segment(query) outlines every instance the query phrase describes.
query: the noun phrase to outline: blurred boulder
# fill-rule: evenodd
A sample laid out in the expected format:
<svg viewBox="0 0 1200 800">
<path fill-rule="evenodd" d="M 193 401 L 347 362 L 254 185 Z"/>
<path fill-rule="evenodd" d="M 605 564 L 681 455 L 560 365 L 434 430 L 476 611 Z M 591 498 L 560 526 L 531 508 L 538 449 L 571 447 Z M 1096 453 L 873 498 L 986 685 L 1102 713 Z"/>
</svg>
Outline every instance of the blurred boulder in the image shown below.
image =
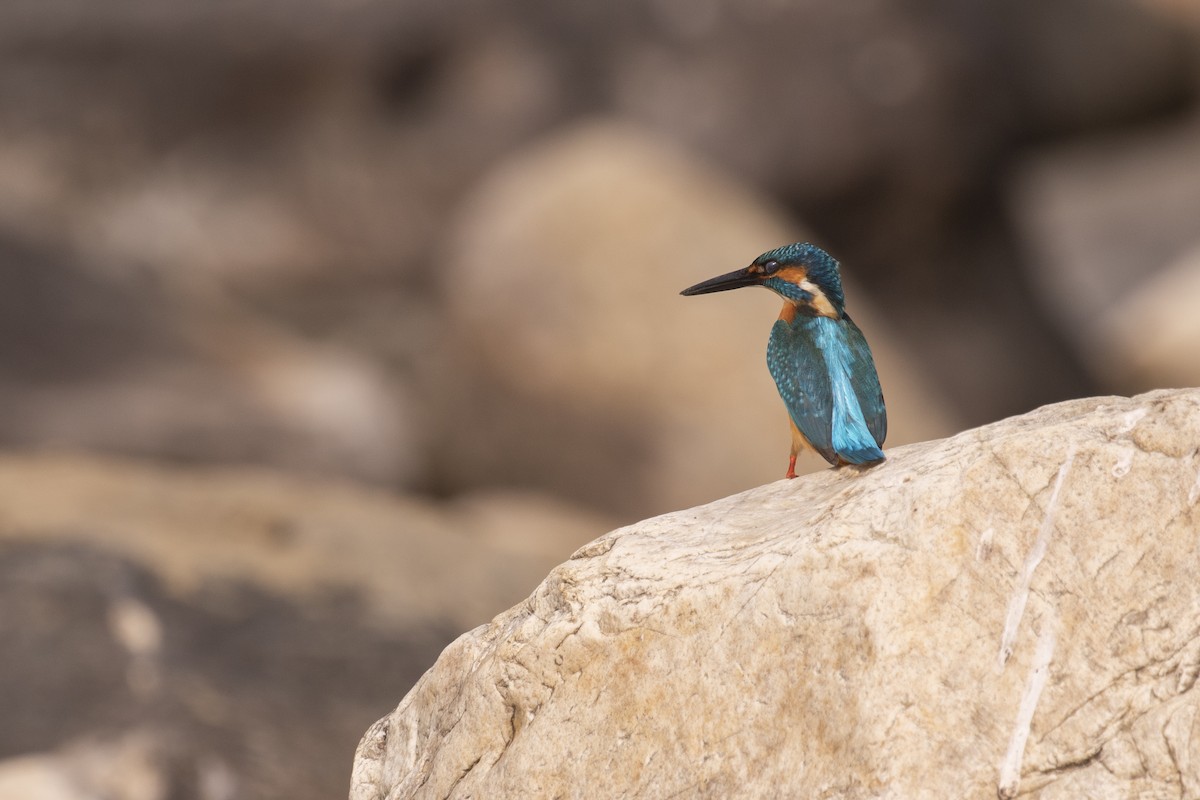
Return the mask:
<svg viewBox="0 0 1200 800">
<path fill-rule="evenodd" d="M 1186 23 L 1196 26 L 1200 30 L 1200 6 L 1191 0 L 1140 0 L 1140 4 L 1159 13 L 1171 15 Z"/>
<path fill-rule="evenodd" d="M 18 756 L 0 761 L 0 797 L 16 800 L 92 800 L 99 797 L 108 800 L 164 800 L 174 792 L 183 795 L 190 794 L 176 781 L 179 771 L 198 766 L 193 795 L 201 800 L 232 800 L 240 788 L 233 780 L 220 780 L 224 763 L 212 757 L 202 765 L 173 760 L 169 744 L 171 736 L 160 730 L 133 730 L 113 739 L 92 738 L 74 742 L 54 752 Z"/>
<path fill-rule="evenodd" d="M 443 507 L 348 485 L 303 481 L 254 470 L 168 469 L 130 461 L 59 456 L 0 456 L 0 709 L 0 796 L 60 800 L 102 796 L 125 800 L 335 797 L 344 787 L 353 743 L 391 697 L 407 690 L 457 631 L 473 628 L 527 595 L 546 570 L 612 524 L 541 496 L 491 493 Z"/>
<path fill-rule="evenodd" d="M 1147 279 L 1142 286 L 1132 291 L 1112 310 L 1097 323 L 1098 344 L 1109 356 L 1100 363 L 1111 382 L 1139 386 L 1200 386 L 1200 235 L 1196 246 L 1183 257 Z"/>
<path fill-rule="evenodd" d="M 0 443 L 79 447 L 196 462 L 252 462 L 410 487 L 430 485 L 419 393 L 410 380 L 440 330 L 423 266 L 452 199 L 471 173 L 543 123 L 561 96 L 556 73 L 517 25 L 490 25 L 481 37 L 444 4 L 365 2 L 339 6 L 305 1 L 284 10 L 270 2 L 202 4 L 121 0 L 102 6 L 70 0 L 3 5 L 0 18 L 0 224 L 0 325 L 9 336 L 0 346 L 0 396 Z"/>
<path fill-rule="evenodd" d="M 1082 144 L 1046 150 L 1025 162 L 1015 174 L 1008 201 L 1025 243 L 1029 275 L 1038 287 L 1042 306 L 1097 376 L 1126 389 L 1149 388 L 1143 380 L 1168 377 L 1171 369 L 1143 370 L 1150 361 L 1163 366 L 1168 351 L 1154 352 L 1167 341 L 1158 337 L 1176 323 L 1155 317 L 1173 307 L 1186 307 L 1190 295 L 1179 295 L 1163 308 L 1148 306 L 1146 298 L 1163 298 L 1162 287 L 1184 285 L 1184 277 L 1159 277 L 1175 263 L 1186 273 L 1185 259 L 1200 243 L 1200 119 L 1196 118 L 1149 133 L 1115 136 Z M 1113 335 L 1124 341 L 1115 350 Z"/>
<path fill-rule="evenodd" d="M 399 5 L 375 0 L 339 5 L 303 0 L 284 9 L 270 2 L 147 4 L 132 0 L 97 5 L 73 0 L 12 3 L 0 9 L 0 164 L 12 178 L 0 186 L 0 226 L 12 227 L 37 244 L 70 245 L 89 267 L 114 270 L 151 269 L 185 289 L 190 281 L 210 281 L 286 310 L 279 297 L 304 299 L 364 282 L 390 287 L 413 276 L 464 178 L 552 117 L 562 96 L 555 70 L 519 26 L 501 22 L 506 13 L 472 1 L 475 13 L 498 18 L 483 37 L 462 19 L 464 8 L 419 0 Z"/>
<path fill-rule="evenodd" d="M 439 272 L 450 316 L 444 385 L 441 452 L 454 454 L 441 468 L 457 483 L 530 482 L 627 514 L 662 512 L 778 478 L 784 470 L 789 441 L 787 418 L 765 366 L 766 339 L 780 303 L 766 292 L 745 292 L 716 298 L 681 298 L 678 291 L 695 282 L 746 264 L 762 251 L 807 236 L 752 191 L 690 157 L 662 139 L 614 122 L 594 122 L 565 130 L 516 155 L 488 176 L 463 206 L 452 237 L 454 245 Z M 872 343 L 890 410 L 890 445 L 941 436 L 954 431 L 954 419 L 926 388 L 899 338 L 885 327 L 856 283 L 853 264 L 846 264 L 849 307 Z M 826 466 L 814 456 L 809 468 Z"/>
<path fill-rule="evenodd" d="M 931 361 L 930 375 L 967 415 L 980 419 L 1081 391 L 1079 371 L 1046 342 L 1044 318 L 1026 313 L 1028 296 L 995 276 L 1012 267 L 1011 241 L 991 202 L 1004 158 L 1025 144 L 1114 123 L 1136 121 L 1177 108 L 1195 81 L 1188 55 L 1196 49 L 1175 21 L 1123 0 L 970 4 L 905 0 L 813 0 L 807 3 L 636 0 L 605 6 L 534 0 L 518 3 L 357 0 L 353 3 L 187 2 L 20 0 L 0 6 L 0 237 L 41 255 L 44 267 L 125 285 L 137 302 L 189 320 L 200 338 L 220 342 L 200 357 L 191 338 L 171 362 L 68 387 L 76 401 L 18 386 L 27 437 L 201 461 L 250 459 L 454 493 L 466 453 L 426 453 L 424 404 L 442 405 L 438 393 L 420 384 L 443 363 L 445 330 L 436 279 L 450 239 L 446 221 L 472 186 L 512 151 L 557 127 L 596 114 L 620 116 L 674 139 L 798 212 L 866 283 L 889 298 L 888 317 Z M 609 454 L 637 453 L 640 446 L 591 413 L 586 422 L 610 428 Z M 229 341 L 272 360 L 259 368 L 227 352 Z"/>
<path fill-rule="evenodd" d="M 966 262 L 950 248 L 989 233 L 995 222 L 989 204 L 1003 159 L 1030 142 L 1075 135 L 1080 131 L 1136 121 L 1182 107 L 1193 93 L 1195 40 L 1177 23 L 1127 0 L 1020 0 L 966 4 L 952 0 L 809 0 L 803 3 L 650 0 L 630 4 L 625 14 L 603 15 L 583 6 L 557 4 L 572 33 L 595 29 L 605 56 L 605 86 L 615 111 L 680 141 L 785 201 L 857 263 L 861 273 L 887 283 L 893 295 L 918 304 L 934 290 L 941 294 L 926 312 L 936 327 L 936 307 L 964 299 L 963 273 L 990 269 L 985 255 Z M 939 335 L 954 336 L 949 325 Z"/>
<path fill-rule="evenodd" d="M 446 506 L 343 483 L 322 483 L 249 468 L 169 468 L 136 461 L 63 455 L 0 456 L 0 541 L 76 541 L 122 554 L 150 568 L 173 592 L 197 591 L 213 581 L 241 580 L 299 602 L 322 592 L 352 588 L 368 618 L 395 626 L 417 625 L 433 619 L 471 628 L 523 596 L 547 566 L 611 527 L 611 520 L 536 493 L 491 491 L 465 495 Z M 398 564 L 412 573 L 403 582 L 393 579 Z"/>
<path fill-rule="evenodd" d="M 1000 56 L 985 67 L 990 80 L 1006 87 L 1010 111 L 1019 121 L 1009 131 L 1042 140 L 1137 122 L 1187 105 L 1196 87 L 1194 56 L 1198 44 L 1195 35 L 1177 21 L 1152 9 L 1153 0 L 1060 0 L 1051 4 L 1032 0 L 1016 0 L 991 7 L 999 28 L 991 33 L 993 46 L 971 57 Z"/>
<path fill-rule="evenodd" d="M 328 342 L 317 342 L 293 333 L 217 293 L 199 292 L 185 302 L 144 273 L 109 275 L 82 267 L 70 257 L 0 241 L 0 443 L 85 448 L 187 461 L 231 461 L 270 464 L 308 472 L 340 474 L 395 484 L 411 483 L 422 458 L 410 390 L 373 359 Z"/>
<path fill-rule="evenodd" d="M 62 800 L 103 797 L 138 800 L 234 798 L 327 798 L 345 781 L 346 759 L 360 728 L 378 714 L 371 706 L 387 702 L 386 684 L 398 690 L 414 681 L 454 630 L 441 621 L 387 629 L 371 623 L 352 591 L 314 593 L 306 600 L 276 594 L 250 580 L 215 579 L 188 593 L 172 592 L 146 563 L 85 541 L 93 520 L 78 520 L 76 529 L 19 540 L 6 529 L 0 547 L 0 599 L 6 612 L 0 620 L 0 647 L 4 651 L 0 690 L 6 720 L 0 735 L 0 791 L 14 791 L 4 797 Z M 170 529 L 158 529 L 158 536 L 175 541 Z M 285 770 L 275 765 L 294 758 Z"/>
<path fill-rule="evenodd" d="M 964 6 L 951 0 L 926 4 L 907 0 L 821 0 L 799 3 L 652 0 L 632 4 L 628 15 L 614 16 L 607 51 L 611 85 L 617 109 L 721 159 L 764 185 L 805 204 L 861 192 L 865 187 L 887 199 L 910 198 L 909 222 L 944 212 L 981 177 L 986 163 L 1017 136 L 1044 136 L 1130 118 L 1178 101 L 1190 86 L 1189 38 L 1168 20 L 1126 0 L 1068 0 L 1052 4 L 1026 0 Z M 557 12 L 581 25 L 601 20 L 584 8 Z"/>
</svg>

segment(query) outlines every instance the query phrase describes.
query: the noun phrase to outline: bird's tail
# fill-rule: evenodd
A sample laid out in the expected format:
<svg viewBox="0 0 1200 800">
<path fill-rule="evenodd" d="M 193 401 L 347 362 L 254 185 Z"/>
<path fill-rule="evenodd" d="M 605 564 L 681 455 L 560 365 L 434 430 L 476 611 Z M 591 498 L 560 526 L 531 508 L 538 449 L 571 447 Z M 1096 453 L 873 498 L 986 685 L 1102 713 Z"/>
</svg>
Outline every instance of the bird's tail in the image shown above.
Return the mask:
<svg viewBox="0 0 1200 800">
<path fill-rule="evenodd" d="M 879 447 L 875 446 L 868 446 L 847 450 L 839 450 L 837 454 L 840 460 L 845 463 L 855 465 L 872 465 L 881 462 L 885 459 L 885 455 Z"/>
</svg>

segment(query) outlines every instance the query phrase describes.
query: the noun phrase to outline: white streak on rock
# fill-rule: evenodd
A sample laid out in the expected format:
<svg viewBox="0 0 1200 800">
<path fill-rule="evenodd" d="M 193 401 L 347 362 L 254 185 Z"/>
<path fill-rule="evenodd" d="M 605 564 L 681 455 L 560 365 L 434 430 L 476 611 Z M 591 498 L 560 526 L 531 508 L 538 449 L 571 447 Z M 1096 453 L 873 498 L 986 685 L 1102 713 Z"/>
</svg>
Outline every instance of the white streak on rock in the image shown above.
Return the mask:
<svg viewBox="0 0 1200 800">
<path fill-rule="evenodd" d="M 1026 558 L 1019 581 L 1010 600 L 998 658 L 998 667 L 1001 671 L 1012 653 L 1017 631 L 1024 612 L 1034 571 L 1045 555 L 1053 526 L 1061 488 L 1075 456 L 1075 448 L 1073 445 L 1060 468 L 1048 502 L 1040 531 Z"/>
<path fill-rule="evenodd" d="M 1000 767 L 998 794 L 1001 799 L 1016 797 L 1020 780 L 1023 757 L 1037 705 L 1048 678 L 1050 665 L 1056 644 L 1057 620 L 1052 611 L 1046 618 L 1044 627 L 1039 637 L 1007 751 Z"/>
<path fill-rule="evenodd" d="M 1122 478 L 1129 473 L 1134 455 L 1136 451 L 1134 447 L 1128 447 L 1122 451 L 1121 455 L 1111 471 L 1112 476 L 1118 479 Z"/>
<path fill-rule="evenodd" d="M 976 561 L 983 561 L 987 559 L 991 552 L 995 531 L 993 527 L 989 527 L 980 535 L 975 554 Z"/>
<path fill-rule="evenodd" d="M 1188 502 L 1189 506 L 1195 505 L 1195 504 L 1200 497 L 1200 472 L 1198 472 L 1195 480 L 1188 494 Z"/>
<path fill-rule="evenodd" d="M 1115 430 L 1115 434 L 1122 434 L 1127 433 L 1133 429 L 1149 412 L 1148 407 L 1143 407 L 1128 412 L 1122 415 L 1120 424 Z"/>
<path fill-rule="evenodd" d="M 1175 690 L 1178 695 L 1190 690 L 1195 684 L 1200 674 L 1200 648 L 1190 644 L 1180 663 L 1178 670 Z"/>
</svg>

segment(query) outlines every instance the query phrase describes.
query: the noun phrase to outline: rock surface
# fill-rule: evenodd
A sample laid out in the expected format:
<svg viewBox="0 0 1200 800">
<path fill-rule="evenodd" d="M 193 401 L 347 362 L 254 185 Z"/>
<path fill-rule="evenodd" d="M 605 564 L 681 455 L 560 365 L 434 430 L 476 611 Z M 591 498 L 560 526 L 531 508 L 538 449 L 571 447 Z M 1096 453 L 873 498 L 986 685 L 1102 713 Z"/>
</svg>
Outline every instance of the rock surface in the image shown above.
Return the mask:
<svg viewBox="0 0 1200 800">
<path fill-rule="evenodd" d="M 351 800 L 490 797 L 1011 797 L 1019 794 L 1043 798 L 1195 796 L 1200 790 L 1200 691 L 1200 591 L 1195 583 L 1200 507 L 1200 389 L 1069 401 L 943 440 L 894 449 L 885 465 L 862 474 L 829 470 L 621 528 L 586 546 L 548 576 L 527 601 L 457 640 L 393 712 L 370 729 L 358 748 Z"/>
</svg>

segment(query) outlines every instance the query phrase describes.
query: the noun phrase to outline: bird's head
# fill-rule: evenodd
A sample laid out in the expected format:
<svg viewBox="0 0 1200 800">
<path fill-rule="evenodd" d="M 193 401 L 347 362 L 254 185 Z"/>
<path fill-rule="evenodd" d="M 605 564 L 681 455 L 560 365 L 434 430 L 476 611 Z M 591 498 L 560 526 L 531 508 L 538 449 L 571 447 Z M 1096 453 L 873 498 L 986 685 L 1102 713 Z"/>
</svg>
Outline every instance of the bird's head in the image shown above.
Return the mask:
<svg viewBox="0 0 1200 800">
<path fill-rule="evenodd" d="M 702 282 L 681 291 L 686 296 L 730 290 L 747 286 L 762 286 L 775 292 L 795 305 L 797 310 L 806 314 L 842 318 L 844 311 L 844 298 L 838 262 L 820 247 L 809 243 L 794 243 L 763 253 L 747 267 Z"/>
</svg>

